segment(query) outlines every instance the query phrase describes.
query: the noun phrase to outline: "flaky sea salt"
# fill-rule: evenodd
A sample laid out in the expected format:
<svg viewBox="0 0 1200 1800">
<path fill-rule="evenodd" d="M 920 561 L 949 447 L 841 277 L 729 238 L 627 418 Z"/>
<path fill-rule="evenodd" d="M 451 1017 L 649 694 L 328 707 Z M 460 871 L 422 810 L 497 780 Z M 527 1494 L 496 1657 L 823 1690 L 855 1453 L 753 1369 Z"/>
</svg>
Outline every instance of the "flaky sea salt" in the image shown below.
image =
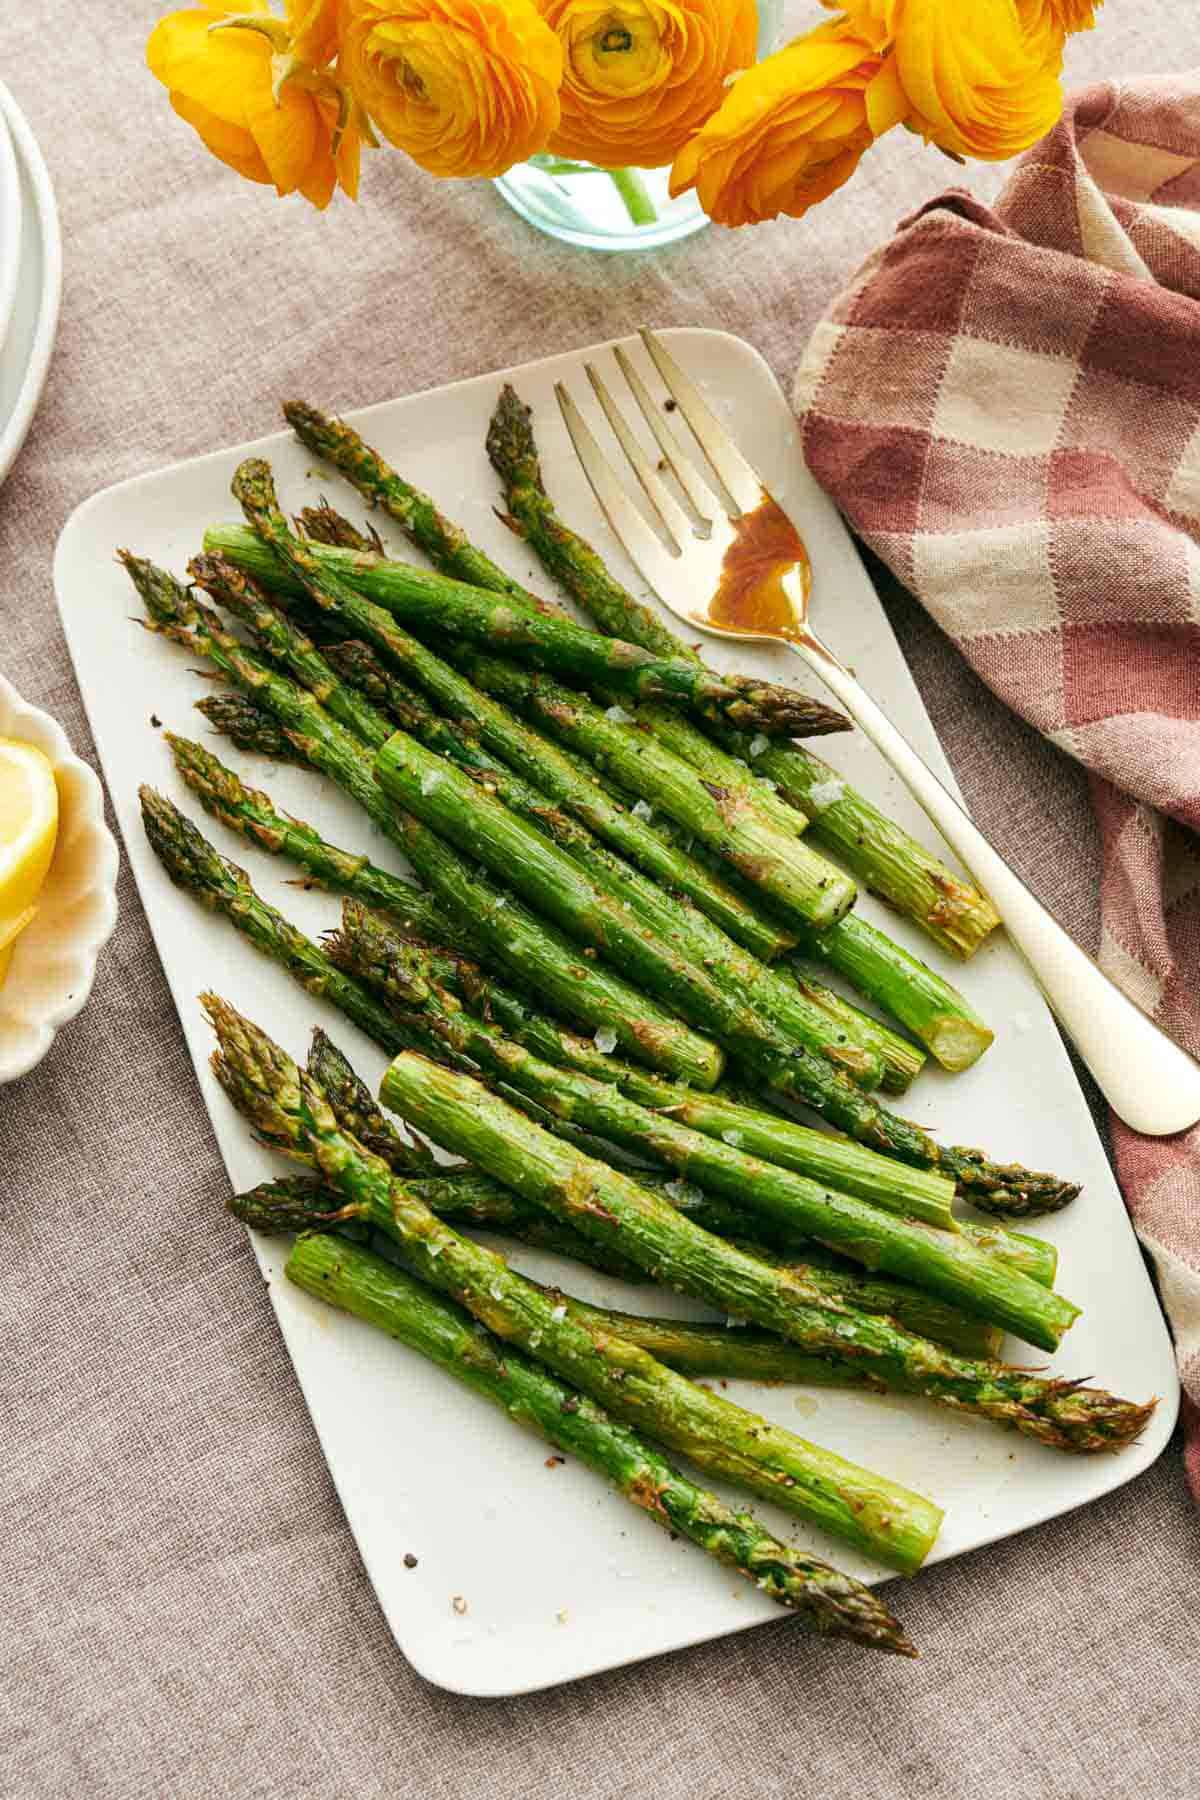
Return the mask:
<svg viewBox="0 0 1200 1800">
<path fill-rule="evenodd" d="M 653 808 L 643 799 L 638 799 L 633 805 L 631 809 L 633 815 L 648 821 L 653 818 Z"/>
<path fill-rule="evenodd" d="M 726 1130 L 721 1133 L 722 1140 L 732 1147 L 740 1147 L 742 1141 L 742 1132 L 732 1128 Z"/>
<path fill-rule="evenodd" d="M 703 1191 L 692 1184 L 680 1179 L 673 1179 L 665 1184 L 664 1190 L 668 1196 L 681 1205 L 687 1202 L 699 1202 L 703 1197 Z"/>
<path fill-rule="evenodd" d="M 816 782 L 808 791 L 806 804 L 819 813 L 845 796 L 845 783 L 839 778 L 831 776 Z"/>
<path fill-rule="evenodd" d="M 439 784 L 441 777 L 438 771 L 430 769 L 425 771 L 421 776 L 419 785 L 421 794 L 427 796 L 431 795 Z"/>
<path fill-rule="evenodd" d="M 606 717 L 614 722 L 621 723 L 632 722 L 633 715 L 617 703 L 606 709 Z"/>
<path fill-rule="evenodd" d="M 553 1308 L 551 1316 L 556 1321 L 566 1318 L 566 1305 L 560 1303 Z"/>
<path fill-rule="evenodd" d="M 756 758 L 762 755 L 770 746 L 770 739 L 765 735 L 760 733 L 755 735 L 752 739 L 749 746 L 749 753 L 752 758 Z"/>
<path fill-rule="evenodd" d="M 595 1046 L 603 1055 L 610 1055 L 616 1048 L 618 1041 L 616 1031 L 609 1027 L 601 1027 L 596 1030 L 593 1039 Z"/>
</svg>

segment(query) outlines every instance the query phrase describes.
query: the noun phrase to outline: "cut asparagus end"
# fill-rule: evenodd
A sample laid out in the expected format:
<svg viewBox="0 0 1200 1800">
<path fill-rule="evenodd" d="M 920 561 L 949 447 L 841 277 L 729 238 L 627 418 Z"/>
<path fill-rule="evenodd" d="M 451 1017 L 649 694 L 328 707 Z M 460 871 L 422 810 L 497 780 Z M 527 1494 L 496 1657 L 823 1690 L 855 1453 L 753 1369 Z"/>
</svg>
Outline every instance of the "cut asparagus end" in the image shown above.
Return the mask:
<svg viewBox="0 0 1200 1800">
<path fill-rule="evenodd" d="M 994 1033 L 979 1021 L 957 1015 L 941 1015 L 932 1022 L 927 1040 L 929 1050 L 939 1064 L 950 1072 L 960 1072 L 973 1065 L 994 1042 Z"/>
</svg>

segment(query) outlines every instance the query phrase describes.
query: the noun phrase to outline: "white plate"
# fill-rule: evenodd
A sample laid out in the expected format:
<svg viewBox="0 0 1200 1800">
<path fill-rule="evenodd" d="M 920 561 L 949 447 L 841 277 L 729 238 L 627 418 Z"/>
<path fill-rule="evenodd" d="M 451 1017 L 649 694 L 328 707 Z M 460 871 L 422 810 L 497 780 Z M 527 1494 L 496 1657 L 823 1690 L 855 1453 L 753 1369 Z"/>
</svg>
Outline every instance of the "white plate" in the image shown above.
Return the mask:
<svg viewBox="0 0 1200 1800">
<path fill-rule="evenodd" d="M 43 389 L 58 327 L 62 280 L 61 235 L 54 193 L 44 159 L 30 127 L 8 88 L 0 81 L 0 108 L 15 150 L 20 192 L 21 250 L 16 272 L 16 285 L 8 331 L 0 339 L 0 483 L 5 478 L 26 437 Z"/>
<path fill-rule="evenodd" d="M 6 340 L 17 288 L 21 260 L 23 231 L 23 210 L 19 172 L 11 135 L 2 111 L 0 111 L 0 352 Z"/>
<path fill-rule="evenodd" d="M 578 1466 L 546 1468 L 544 1448 L 410 1353 L 281 1282 L 282 1247 L 257 1243 L 278 1317 L 349 1520 L 392 1630 L 419 1672 L 442 1686 L 479 1695 L 528 1691 L 773 1618 L 770 1603 L 684 1543 L 673 1543 Z M 998 1043 L 977 1068 L 958 1078 L 923 1075 L 906 1109 L 946 1138 L 1084 1179 L 1084 1197 L 1043 1229 L 1062 1246 L 1062 1287 L 1087 1308 L 1053 1366 L 1162 1403 L 1141 1444 L 1118 1458 L 1059 1456 L 1013 1434 L 912 1401 L 730 1385 L 737 1398 L 892 1477 L 933 1494 L 947 1511 L 935 1561 L 991 1541 L 1088 1501 L 1140 1473 L 1164 1448 L 1176 1413 L 1178 1387 L 1169 1339 L 1112 1175 L 1054 1025 L 1022 965 L 999 941 L 954 975 L 999 1031 Z M 286 507 L 340 484 L 285 435 L 213 454 L 102 492 L 80 507 L 62 532 L 54 565 L 60 609 L 125 841 L 233 1183 L 244 1188 L 277 1167 L 234 1116 L 206 1066 L 212 1042 L 195 998 L 210 983 L 302 1055 L 312 1023 L 327 1025 L 371 1081 L 382 1072 L 383 1056 L 171 886 L 147 846 L 139 821 L 136 785 L 149 777 L 198 817 L 148 719 L 194 735 L 202 725 L 190 705 L 203 689 L 183 652 L 126 624 L 135 604 L 111 552 L 124 544 L 182 571 L 206 524 L 235 514 L 227 486 L 239 458 L 255 449 L 272 457 Z M 802 468 L 793 418 L 765 363 L 742 341 L 711 331 L 667 333 L 809 540 L 822 628 L 942 775 L 950 774 L 884 615 L 838 515 Z M 492 515 L 497 493 L 482 442 L 502 376 L 491 375 L 351 414 L 371 438 L 503 562 L 537 582 L 530 558 Z M 587 394 L 581 350 L 511 372 L 517 389 L 534 407 L 546 467 L 563 510 L 621 564 L 565 440 L 552 394 L 558 378 Z M 395 863 L 388 849 L 339 795 L 303 773 L 242 760 L 251 778 L 336 838 Z M 313 932 L 334 921 L 337 901 L 285 885 L 293 871 L 205 825 L 289 914 Z M 849 735 L 823 741 L 831 760 L 925 838 L 929 829 L 865 742 Z M 521 1266 L 562 1276 L 578 1293 L 638 1309 L 697 1310 L 524 1254 Z M 874 1578 L 878 1569 L 763 1506 L 773 1527 Z M 778 652 L 738 654 L 739 665 L 791 681 L 800 665 Z M 931 946 L 891 920 L 895 933 L 936 963 Z"/>
</svg>

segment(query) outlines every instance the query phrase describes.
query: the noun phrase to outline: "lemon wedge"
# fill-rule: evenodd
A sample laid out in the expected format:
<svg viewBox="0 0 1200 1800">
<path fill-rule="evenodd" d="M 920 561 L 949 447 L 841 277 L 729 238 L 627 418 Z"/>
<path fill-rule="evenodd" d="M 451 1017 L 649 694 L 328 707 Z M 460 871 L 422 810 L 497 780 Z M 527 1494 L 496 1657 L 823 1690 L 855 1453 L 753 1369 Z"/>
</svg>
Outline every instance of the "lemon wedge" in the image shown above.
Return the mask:
<svg viewBox="0 0 1200 1800">
<path fill-rule="evenodd" d="M 53 769 L 47 758 L 36 747 L 13 740 L 0 738 L 0 982 L 4 980 L 14 939 L 28 924 L 36 911 L 36 901 L 50 867 L 58 831 L 58 798 Z"/>
</svg>

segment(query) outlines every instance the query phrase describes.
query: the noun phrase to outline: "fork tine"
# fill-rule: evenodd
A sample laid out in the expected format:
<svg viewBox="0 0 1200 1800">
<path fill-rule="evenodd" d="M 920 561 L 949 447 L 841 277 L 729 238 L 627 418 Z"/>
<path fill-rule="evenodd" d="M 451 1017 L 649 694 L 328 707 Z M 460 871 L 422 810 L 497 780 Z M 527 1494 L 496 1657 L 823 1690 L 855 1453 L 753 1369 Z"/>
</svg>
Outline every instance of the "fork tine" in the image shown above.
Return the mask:
<svg viewBox="0 0 1200 1800">
<path fill-rule="evenodd" d="M 713 494 L 672 433 L 667 430 L 658 407 L 654 403 L 635 366 L 620 346 L 614 346 L 614 357 L 654 438 L 700 521 L 711 530 Z"/>
<path fill-rule="evenodd" d="M 670 541 L 681 551 L 695 533 L 691 520 L 667 489 L 633 435 L 625 418 L 593 364 L 587 363 L 585 369 L 600 405 L 651 506 L 660 520 Z"/>
<path fill-rule="evenodd" d="M 705 402 L 696 387 L 652 331 L 642 327 L 640 336 L 663 381 L 736 509 L 747 512 L 758 506 L 764 497 L 764 484 Z"/>
<path fill-rule="evenodd" d="M 644 577 L 661 593 L 668 590 L 676 575 L 677 550 L 673 555 L 646 522 L 624 490 L 565 386 L 561 382 L 555 384 L 555 392 L 566 429 L 599 504 L 613 530 Z"/>
</svg>

